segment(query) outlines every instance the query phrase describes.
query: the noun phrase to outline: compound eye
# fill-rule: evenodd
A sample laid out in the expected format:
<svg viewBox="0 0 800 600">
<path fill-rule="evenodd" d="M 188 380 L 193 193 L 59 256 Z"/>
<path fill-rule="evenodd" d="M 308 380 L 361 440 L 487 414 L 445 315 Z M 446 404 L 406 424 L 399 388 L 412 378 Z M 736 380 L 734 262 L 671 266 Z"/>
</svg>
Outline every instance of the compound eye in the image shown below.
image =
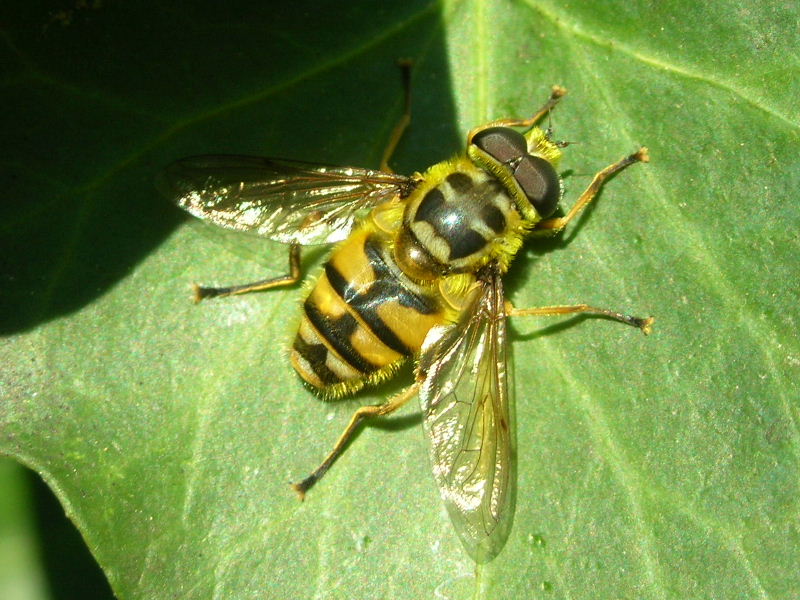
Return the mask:
<svg viewBox="0 0 800 600">
<path fill-rule="evenodd" d="M 472 139 L 472 143 L 476 145 L 482 150 L 501 163 L 507 163 L 524 155 L 527 153 L 527 142 L 522 134 L 509 128 L 503 127 L 490 127 L 479 132 Z"/>
<path fill-rule="evenodd" d="M 538 213 L 543 218 L 547 218 L 555 211 L 561 194 L 561 190 L 559 177 L 551 163 L 541 157 L 528 155 L 521 158 L 514 171 L 514 177 Z"/>
</svg>

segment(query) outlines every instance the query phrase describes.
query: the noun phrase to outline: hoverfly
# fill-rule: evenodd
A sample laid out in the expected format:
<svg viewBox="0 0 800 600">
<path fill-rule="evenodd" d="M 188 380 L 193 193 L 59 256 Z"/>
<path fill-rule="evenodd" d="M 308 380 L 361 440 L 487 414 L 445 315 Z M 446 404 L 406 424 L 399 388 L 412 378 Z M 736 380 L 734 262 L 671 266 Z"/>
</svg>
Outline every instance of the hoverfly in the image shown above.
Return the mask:
<svg viewBox="0 0 800 600">
<path fill-rule="evenodd" d="M 501 551 L 509 533 L 514 512 L 515 450 L 507 359 L 506 317 L 584 313 L 604 316 L 649 332 L 653 318 L 639 318 L 583 304 L 516 309 L 504 297 L 502 278 L 526 237 L 557 235 L 594 198 L 607 178 L 635 163 L 649 161 L 645 147 L 600 171 L 564 217 L 552 217 L 563 194 L 557 169 L 563 146 L 535 125 L 567 91 L 555 85 L 547 102 L 530 118 L 496 120 L 468 132 L 466 153 L 409 176 L 394 174 L 387 161 L 409 121 L 407 87 L 406 112 L 394 132 L 379 170 L 329 166 L 255 157 L 210 155 L 185 158 L 166 168 L 161 185 L 180 207 L 200 218 L 230 229 L 251 231 L 289 245 L 289 275 L 231 287 L 195 287 L 196 299 L 238 294 L 293 284 L 300 279 L 300 245 L 337 244 L 303 305 L 303 312 L 290 359 L 299 376 L 325 399 L 338 398 L 390 378 L 403 361 L 415 359 L 415 383 L 382 404 L 358 408 L 327 458 L 306 478 L 293 486 L 301 497 L 328 471 L 364 418 L 390 414 L 418 394 L 430 445 L 434 475 L 456 531 L 468 553 L 478 562 L 488 562 Z"/>
</svg>

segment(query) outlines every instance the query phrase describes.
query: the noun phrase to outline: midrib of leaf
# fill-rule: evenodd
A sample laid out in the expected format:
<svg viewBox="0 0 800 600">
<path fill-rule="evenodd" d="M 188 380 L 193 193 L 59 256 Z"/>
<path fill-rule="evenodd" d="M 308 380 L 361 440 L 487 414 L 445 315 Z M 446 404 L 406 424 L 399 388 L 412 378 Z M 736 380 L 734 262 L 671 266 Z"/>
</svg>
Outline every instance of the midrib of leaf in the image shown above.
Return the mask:
<svg viewBox="0 0 800 600">
<path fill-rule="evenodd" d="M 473 4 L 476 8 L 475 13 L 476 30 L 474 58 L 475 62 L 474 69 L 477 79 L 474 117 L 481 121 L 488 120 L 490 88 L 489 83 L 489 46 L 487 42 L 487 32 L 489 25 L 487 21 L 488 7 L 494 3 L 478 1 Z"/>
</svg>

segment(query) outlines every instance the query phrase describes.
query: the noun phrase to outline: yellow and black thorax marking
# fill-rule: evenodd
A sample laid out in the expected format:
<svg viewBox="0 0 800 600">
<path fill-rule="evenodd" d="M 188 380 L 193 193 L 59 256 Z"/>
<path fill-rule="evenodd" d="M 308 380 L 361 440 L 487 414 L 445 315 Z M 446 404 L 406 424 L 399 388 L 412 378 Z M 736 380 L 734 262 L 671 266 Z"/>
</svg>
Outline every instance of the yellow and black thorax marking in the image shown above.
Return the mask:
<svg viewBox="0 0 800 600">
<path fill-rule="evenodd" d="M 521 234 L 521 219 L 508 192 L 500 180 L 464 156 L 432 167 L 423 177 L 422 183 L 408 198 L 401 228 L 396 240 L 395 255 L 398 263 L 405 272 L 420 280 L 431 280 L 457 273 L 474 272 L 493 258 L 507 245 L 509 236 L 513 239 Z"/>
</svg>

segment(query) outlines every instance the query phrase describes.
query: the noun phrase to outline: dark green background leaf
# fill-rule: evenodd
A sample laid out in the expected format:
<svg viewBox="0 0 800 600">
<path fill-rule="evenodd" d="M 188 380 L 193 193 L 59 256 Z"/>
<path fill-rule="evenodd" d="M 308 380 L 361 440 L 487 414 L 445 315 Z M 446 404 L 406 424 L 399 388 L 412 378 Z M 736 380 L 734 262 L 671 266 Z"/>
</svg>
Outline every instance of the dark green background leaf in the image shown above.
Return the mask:
<svg viewBox="0 0 800 600">
<path fill-rule="evenodd" d="M 797 8 L 793 3 L 562 3 L 561 2 L 324 2 L 277 9 L 269 4 L 23 3 L 3 8 L 2 184 L 7 196 L 0 213 L 0 332 L 0 450 L 42 474 L 76 524 L 120 597 L 515 598 L 789 598 L 800 586 L 798 383 L 798 124 Z M 554 82 L 571 90 L 551 119 L 558 138 L 578 142 L 565 151 L 567 206 L 596 171 L 644 143 L 653 160 L 616 178 L 565 240 L 526 248 L 507 279 L 508 294 L 518 307 L 585 301 L 658 318 L 651 338 L 597 319 L 513 322 L 520 473 L 516 522 L 506 549 L 495 561 L 477 570 L 459 546 L 437 496 L 416 409 L 363 431 L 326 480 L 300 505 L 286 484 L 305 474 L 328 450 L 354 408 L 402 387 L 402 380 L 355 400 L 323 405 L 300 385 L 286 358 L 302 288 L 192 306 L 187 284 L 244 281 L 283 272 L 286 250 L 274 243 L 223 233 L 190 221 L 155 193 L 151 182 L 161 166 L 180 156 L 204 152 L 250 153 L 374 167 L 403 103 L 395 59 L 414 57 L 414 122 L 393 162 L 401 173 L 421 169 L 458 151 L 468 128 L 492 118 L 525 114 L 539 105 Z M 325 255 L 312 251 L 303 263 L 312 270 Z"/>
</svg>

